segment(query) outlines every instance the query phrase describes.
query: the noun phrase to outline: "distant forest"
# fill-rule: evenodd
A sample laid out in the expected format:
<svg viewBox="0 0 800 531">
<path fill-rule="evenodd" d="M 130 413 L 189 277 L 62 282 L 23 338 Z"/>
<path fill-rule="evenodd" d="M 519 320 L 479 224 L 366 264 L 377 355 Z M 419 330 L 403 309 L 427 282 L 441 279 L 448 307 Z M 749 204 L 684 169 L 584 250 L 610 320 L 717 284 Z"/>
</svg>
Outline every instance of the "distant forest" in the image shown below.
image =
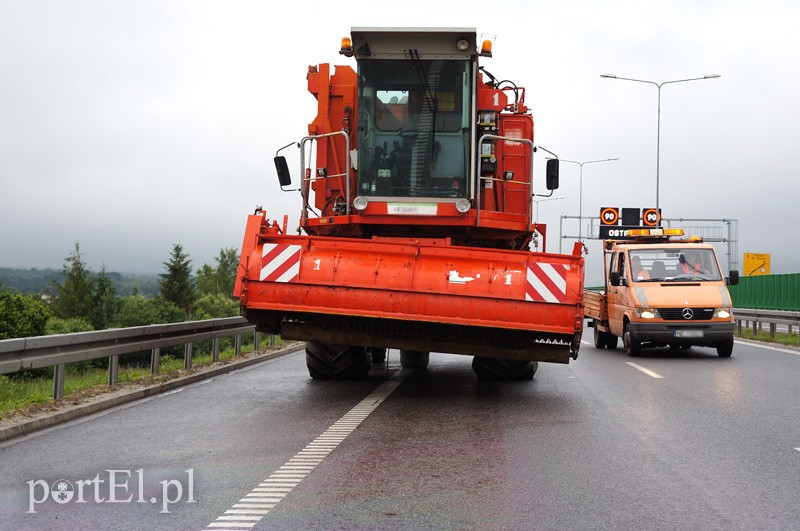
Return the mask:
<svg viewBox="0 0 800 531">
<path fill-rule="evenodd" d="M 14 293 L 36 295 L 52 293 L 54 281 L 60 284 L 64 282 L 63 271 L 54 269 L 21 269 L 0 267 L 0 289 L 7 289 Z M 159 274 L 135 274 L 112 272 L 107 272 L 107 276 L 113 281 L 118 296 L 123 297 L 136 293 L 149 297 L 157 295 L 159 291 Z"/>
</svg>

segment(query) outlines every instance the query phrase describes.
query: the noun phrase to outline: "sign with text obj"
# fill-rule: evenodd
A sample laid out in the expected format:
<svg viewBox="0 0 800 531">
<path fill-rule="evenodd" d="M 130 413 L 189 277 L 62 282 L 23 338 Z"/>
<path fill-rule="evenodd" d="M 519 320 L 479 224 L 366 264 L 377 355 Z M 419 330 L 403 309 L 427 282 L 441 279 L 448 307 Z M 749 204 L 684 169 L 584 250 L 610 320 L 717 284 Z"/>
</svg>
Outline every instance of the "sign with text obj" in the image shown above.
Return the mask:
<svg viewBox="0 0 800 531">
<path fill-rule="evenodd" d="M 770 254 L 744 253 L 743 268 L 743 272 L 744 276 L 751 276 L 770 275 Z"/>
<path fill-rule="evenodd" d="M 601 207 L 600 212 L 600 218 L 599 237 L 602 239 L 610 238 L 615 239 L 632 239 L 624 234 L 629 229 L 659 227 L 661 220 L 661 209 L 649 208 L 642 209 L 636 208 Z"/>
</svg>

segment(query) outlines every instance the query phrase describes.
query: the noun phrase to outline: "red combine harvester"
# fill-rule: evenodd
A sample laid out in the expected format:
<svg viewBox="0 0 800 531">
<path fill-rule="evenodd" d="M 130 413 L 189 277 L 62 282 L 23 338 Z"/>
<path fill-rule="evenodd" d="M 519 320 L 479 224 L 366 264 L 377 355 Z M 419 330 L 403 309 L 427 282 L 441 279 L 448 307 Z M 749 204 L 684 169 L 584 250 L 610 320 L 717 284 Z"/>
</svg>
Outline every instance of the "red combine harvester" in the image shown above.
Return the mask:
<svg viewBox="0 0 800 531">
<path fill-rule="evenodd" d="M 287 234 L 287 216 L 280 225 L 259 208 L 247 221 L 235 291 L 245 317 L 261 331 L 306 342 L 306 361 L 312 378 L 353 378 L 365 376 L 373 363 L 384 362 L 387 348 L 399 349 L 403 368 L 425 368 L 431 351 L 473 355 L 473 368 L 479 378 L 532 379 L 538 361 L 564 363 L 577 356 L 582 331 L 584 262 L 580 243 L 569 256 L 528 250 L 537 231 L 546 243 L 545 226 L 532 224 L 533 172 L 533 119 L 524 102 L 525 89 L 509 81 L 499 81 L 477 64 L 479 57 L 491 56 L 491 41 L 484 41 L 479 52 L 474 28 L 353 28 L 339 53 L 356 59 L 358 70 L 326 64 L 308 67 L 308 89 L 318 101 L 318 116 L 309 126 L 309 135 L 296 144 L 300 151 L 302 208 L 298 235 Z M 292 184 L 284 156 L 274 157 L 282 189 Z M 547 189 L 558 187 L 558 160 L 547 163 Z M 306 163 L 306 152 L 316 155 L 316 168 Z"/>
</svg>

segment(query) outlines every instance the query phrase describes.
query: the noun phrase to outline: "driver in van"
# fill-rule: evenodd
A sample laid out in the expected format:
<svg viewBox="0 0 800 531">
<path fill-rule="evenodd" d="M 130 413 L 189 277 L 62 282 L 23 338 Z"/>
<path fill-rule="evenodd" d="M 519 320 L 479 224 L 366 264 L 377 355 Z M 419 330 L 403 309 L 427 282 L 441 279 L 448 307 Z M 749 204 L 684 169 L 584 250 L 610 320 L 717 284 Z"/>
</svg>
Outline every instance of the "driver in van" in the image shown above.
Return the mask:
<svg viewBox="0 0 800 531">
<path fill-rule="evenodd" d="M 631 273 L 634 280 L 643 280 L 650 279 L 650 276 L 647 270 L 642 267 L 640 257 L 634 255 L 631 259 Z"/>
<path fill-rule="evenodd" d="M 684 253 L 679 256 L 680 269 L 682 273 L 700 273 L 701 269 L 700 264 L 695 260 L 693 260 L 691 254 L 688 261 Z"/>
</svg>

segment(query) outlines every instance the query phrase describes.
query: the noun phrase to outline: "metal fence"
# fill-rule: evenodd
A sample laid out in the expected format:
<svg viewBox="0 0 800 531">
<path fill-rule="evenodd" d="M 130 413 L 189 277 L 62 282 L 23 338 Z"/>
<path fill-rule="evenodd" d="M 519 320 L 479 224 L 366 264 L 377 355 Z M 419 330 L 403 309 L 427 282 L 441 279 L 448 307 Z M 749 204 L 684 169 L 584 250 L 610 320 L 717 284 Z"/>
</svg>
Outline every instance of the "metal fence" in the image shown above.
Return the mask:
<svg viewBox="0 0 800 531">
<path fill-rule="evenodd" d="M 259 349 L 259 336 L 254 327 L 242 317 L 227 318 L 76 333 L 0 340 L 0 374 L 12 373 L 27 369 L 54 367 L 53 400 L 63 400 L 65 369 L 65 364 L 108 357 L 108 385 L 117 385 L 119 356 L 125 354 L 151 351 L 151 374 L 158 374 L 160 365 L 161 347 L 184 345 L 184 369 L 192 368 L 193 344 L 200 341 L 212 340 L 212 361 L 219 361 L 220 338 L 234 336 L 235 355 L 240 355 L 242 334 L 254 333 L 254 349 Z M 270 343 L 274 343 L 273 335 Z"/>
<path fill-rule="evenodd" d="M 794 329 L 798 331 L 798 343 L 800 343 L 800 312 L 794 311 L 783 311 L 752 309 L 740 309 L 734 308 L 733 311 L 738 335 L 742 335 L 743 329 L 752 329 L 754 337 L 759 330 L 763 330 L 763 325 L 767 323 L 769 332 L 771 338 L 774 338 L 780 326 L 790 334 L 794 333 Z"/>
<path fill-rule="evenodd" d="M 758 276 L 740 276 L 740 284 L 728 287 L 735 307 L 742 308 L 789 311 L 796 312 L 800 311 L 800 273 L 792 274 L 777 274 Z"/>
</svg>

